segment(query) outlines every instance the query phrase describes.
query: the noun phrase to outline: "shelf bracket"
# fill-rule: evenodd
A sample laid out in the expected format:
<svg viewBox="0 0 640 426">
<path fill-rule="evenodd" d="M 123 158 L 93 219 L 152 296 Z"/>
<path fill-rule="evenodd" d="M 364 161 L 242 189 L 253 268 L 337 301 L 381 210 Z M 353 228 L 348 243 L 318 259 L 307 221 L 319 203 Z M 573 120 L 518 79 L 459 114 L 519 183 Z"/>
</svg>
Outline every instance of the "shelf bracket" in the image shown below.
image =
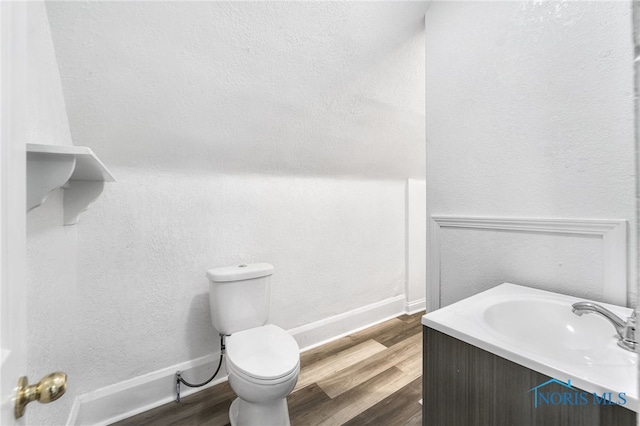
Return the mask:
<svg viewBox="0 0 640 426">
<path fill-rule="evenodd" d="M 79 215 L 87 209 L 89 205 L 97 199 L 104 189 L 104 182 L 112 182 L 116 180 L 106 167 L 88 147 L 27 144 L 27 212 L 43 203 L 50 192 L 61 187 L 64 191 L 63 204 L 64 208 L 63 225 L 74 225 L 78 223 Z"/>
<path fill-rule="evenodd" d="M 99 197 L 103 190 L 104 186 L 104 181 L 92 181 L 70 180 L 64 187 L 64 225 L 67 226 L 77 224 L 81 213 L 88 209 L 89 205 L 95 201 Z"/>
<path fill-rule="evenodd" d="M 41 205 L 46 199 L 49 193 L 65 184 L 69 179 L 75 169 L 76 161 L 74 155 L 60 155 L 53 158 L 45 154 L 39 153 L 29 152 L 27 156 L 27 169 L 29 172 L 27 176 L 27 212 Z"/>
</svg>

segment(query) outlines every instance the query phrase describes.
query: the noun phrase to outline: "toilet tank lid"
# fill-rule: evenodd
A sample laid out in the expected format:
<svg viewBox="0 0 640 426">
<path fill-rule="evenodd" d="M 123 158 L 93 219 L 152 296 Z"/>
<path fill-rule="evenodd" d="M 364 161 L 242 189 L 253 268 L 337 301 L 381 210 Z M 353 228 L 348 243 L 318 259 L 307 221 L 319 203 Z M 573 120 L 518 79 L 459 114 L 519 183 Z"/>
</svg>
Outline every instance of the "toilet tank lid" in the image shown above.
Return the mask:
<svg viewBox="0 0 640 426">
<path fill-rule="evenodd" d="M 208 269 L 206 274 L 208 279 L 215 282 L 227 282 L 244 280 L 272 275 L 274 270 L 273 264 L 265 263 L 255 263 L 251 264 L 245 264 Z"/>
</svg>

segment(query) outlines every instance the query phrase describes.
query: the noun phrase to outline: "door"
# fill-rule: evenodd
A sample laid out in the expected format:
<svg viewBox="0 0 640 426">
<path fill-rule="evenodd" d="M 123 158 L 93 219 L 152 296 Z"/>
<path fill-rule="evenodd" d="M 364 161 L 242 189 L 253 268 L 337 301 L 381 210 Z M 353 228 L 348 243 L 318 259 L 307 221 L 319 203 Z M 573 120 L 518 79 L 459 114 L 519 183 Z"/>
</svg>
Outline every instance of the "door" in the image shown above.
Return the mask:
<svg viewBox="0 0 640 426">
<path fill-rule="evenodd" d="M 25 424 L 24 418 L 15 420 L 13 402 L 16 387 L 19 377 L 26 374 L 26 231 L 25 122 L 24 99 L 26 61 L 26 2 L 6 2 L 0 1 L 0 148 L 0 352 L 0 390 L 1 394 L 0 425 L 7 426 Z"/>
<path fill-rule="evenodd" d="M 7 2 L 0 0 L 0 198 L 0 425 L 5 426 L 26 424 L 24 415 L 27 404 L 33 401 L 44 403 L 55 401 L 66 392 L 66 375 L 61 372 L 51 373 L 32 385 L 27 382 L 27 347 L 26 336 L 27 326 L 26 233 L 26 138 L 28 126 L 26 105 L 28 38 L 27 13 L 28 3 L 23 1 Z"/>
</svg>

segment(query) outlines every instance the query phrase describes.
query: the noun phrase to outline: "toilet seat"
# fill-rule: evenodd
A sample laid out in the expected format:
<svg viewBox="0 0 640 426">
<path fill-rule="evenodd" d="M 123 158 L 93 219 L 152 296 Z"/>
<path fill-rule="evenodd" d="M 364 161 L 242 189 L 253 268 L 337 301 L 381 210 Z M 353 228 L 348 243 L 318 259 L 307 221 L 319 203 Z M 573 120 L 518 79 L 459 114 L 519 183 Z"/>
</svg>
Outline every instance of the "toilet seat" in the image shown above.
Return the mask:
<svg viewBox="0 0 640 426">
<path fill-rule="evenodd" d="M 248 375 L 241 371 L 236 367 L 234 366 L 232 362 L 228 362 L 227 367 L 228 373 L 233 375 L 240 379 L 250 383 L 253 385 L 266 386 L 276 386 L 292 380 L 296 382 L 300 372 L 299 365 L 291 372 L 284 376 L 278 378 L 264 379 L 259 379 Z"/>
<path fill-rule="evenodd" d="M 271 324 L 242 331 L 228 336 L 226 340 L 227 364 L 229 369 L 251 381 L 260 382 L 278 383 L 290 379 L 292 375 L 297 375 L 299 370 L 299 346 L 293 337 L 283 329 Z"/>
</svg>

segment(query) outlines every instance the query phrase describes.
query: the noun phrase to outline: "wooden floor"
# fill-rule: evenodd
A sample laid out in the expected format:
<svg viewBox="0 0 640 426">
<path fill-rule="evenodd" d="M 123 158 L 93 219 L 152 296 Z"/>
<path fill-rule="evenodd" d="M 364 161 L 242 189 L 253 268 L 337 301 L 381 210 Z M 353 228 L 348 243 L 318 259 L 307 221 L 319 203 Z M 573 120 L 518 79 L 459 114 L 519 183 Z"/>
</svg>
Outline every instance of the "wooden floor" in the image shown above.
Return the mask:
<svg viewBox="0 0 640 426">
<path fill-rule="evenodd" d="M 301 373 L 296 387 L 288 398 L 291 425 L 343 425 L 414 426 L 421 425 L 421 406 L 418 402 L 421 398 L 422 352 L 422 340 L 420 320 L 422 313 L 409 316 L 404 315 L 334 341 L 301 354 Z M 226 382 L 182 399 L 181 404 L 171 403 L 114 424 L 119 426 L 148 425 L 160 426 L 171 425 L 229 425 L 228 410 L 235 395 Z"/>
</svg>

